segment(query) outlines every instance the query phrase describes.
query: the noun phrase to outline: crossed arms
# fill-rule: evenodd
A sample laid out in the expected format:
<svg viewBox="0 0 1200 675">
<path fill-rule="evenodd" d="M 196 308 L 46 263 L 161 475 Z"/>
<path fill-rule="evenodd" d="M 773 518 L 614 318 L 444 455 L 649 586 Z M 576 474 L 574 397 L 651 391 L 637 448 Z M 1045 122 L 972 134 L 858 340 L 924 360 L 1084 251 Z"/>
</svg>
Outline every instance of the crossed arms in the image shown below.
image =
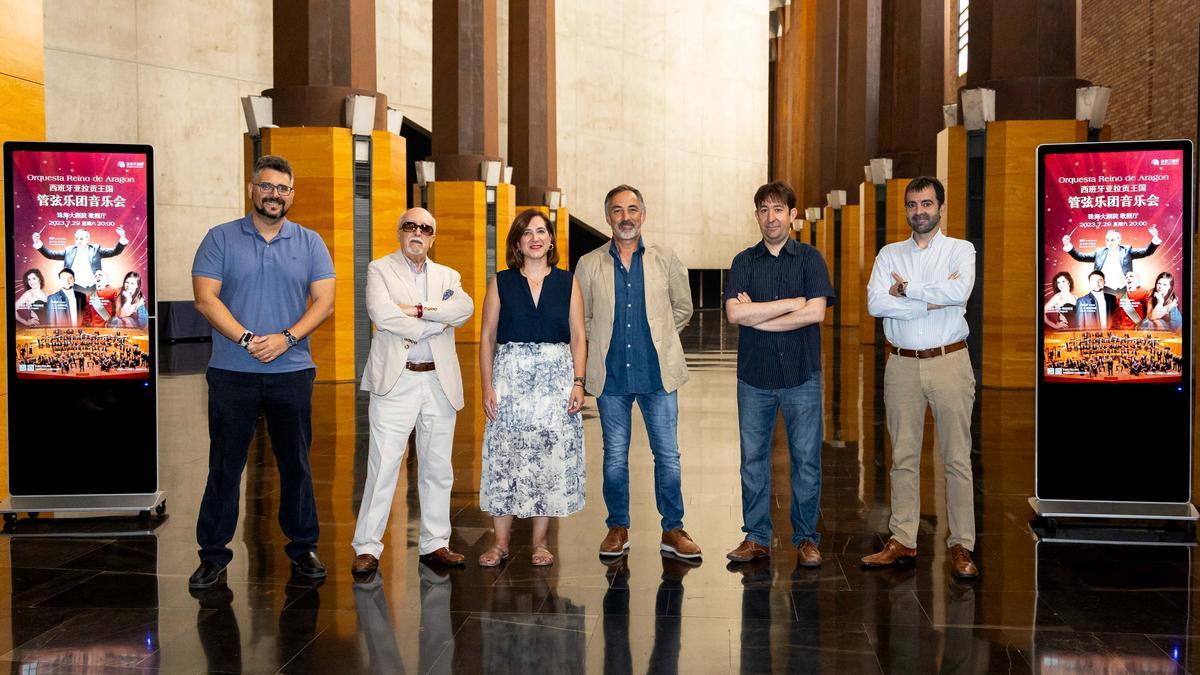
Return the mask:
<svg viewBox="0 0 1200 675">
<path fill-rule="evenodd" d="M 821 322 L 825 317 L 827 301 L 825 297 L 809 298 L 800 297 L 761 302 L 754 302 L 746 292 L 739 292 L 737 297 L 728 299 L 725 306 L 727 319 L 730 323 L 749 327 L 768 332 L 786 332 Z"/>
</svg>

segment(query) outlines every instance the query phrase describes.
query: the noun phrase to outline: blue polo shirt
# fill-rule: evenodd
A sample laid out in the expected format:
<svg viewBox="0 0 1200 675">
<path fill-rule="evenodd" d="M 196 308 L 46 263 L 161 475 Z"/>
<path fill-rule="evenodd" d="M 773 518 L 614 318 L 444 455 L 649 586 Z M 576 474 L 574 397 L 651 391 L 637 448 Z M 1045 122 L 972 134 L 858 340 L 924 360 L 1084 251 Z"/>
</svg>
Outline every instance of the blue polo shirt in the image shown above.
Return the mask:
<svg viewBox="0 0 1200 675">
<path fill-rule="evenodd" d="M 753 302 L 766 302 L 787 298 L 803 297 L 807 299 L 825 297 L 829 308 L 835 303 L 834 291 L 825 262 L 815 247 L 788 238 L 778 255 L 772 255 L 762 241 L 738 254 L 733 260 L 727 279 L 724 300 L 734 299 L 741 292 L 747 293 Z M 737 369 L 738 379 L 755 388 L 773 390 L 800 386 L 821 368 L 821 337 L 819 324 L 812 324 L 794 330 L 783 332 L 762 331 L 750 326 L 739 326 Z"/>
<path fill-rule="evenodd" d="M 256 335 L 279 333 L 295 324 L 308 308 L 309 285 L 316 281 L 335 277 L 332 259 L 321 237 L 315 232 L 286 219 L 279 233 L 269 243 L 255 230 L 250 214 L 240 219 L 219 225 L 209 230 L 195 255 L 191 275 L 214 279 L 222 283 L 219 297 L 237 320 Z M 311 356 L 308 336 L 268 364 L 261 363 L 235 342 L 212 329 L 213 348 L 209 367 L 250 373 L 287 373 L 315 367 Z"/>
<path fill-rule="evenodd" d="M 614 260 L 614 320 L 611 340 L 606 357 L 606 377 L 603 394 L 619 395 L 654 393 L 663 390 L 659 360 L 652 339 L 646 311 L 643 259 L 645 247 L 641 240 L 633 255 L 629 269 L 625 269 L 614 242 L 609 244 L 609 252 Z"/>
</svg>

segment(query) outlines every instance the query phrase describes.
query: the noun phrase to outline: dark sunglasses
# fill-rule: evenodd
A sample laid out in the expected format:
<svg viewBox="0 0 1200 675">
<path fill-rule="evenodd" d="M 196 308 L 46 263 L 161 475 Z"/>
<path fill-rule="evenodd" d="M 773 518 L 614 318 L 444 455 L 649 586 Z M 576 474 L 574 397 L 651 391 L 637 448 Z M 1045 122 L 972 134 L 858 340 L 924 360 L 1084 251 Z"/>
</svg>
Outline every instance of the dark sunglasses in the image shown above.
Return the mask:
<svg viewBox="0 0 1200 675">
<path fill-rule="evenodd" d="M 426 236 L 432 236 L 434 233 L 434 229 L 431 225 L 418 223 L 410 221 L 401 223 L 401 230 L 408 232 L 420 231 L 420 233 Z"/>
</svg>

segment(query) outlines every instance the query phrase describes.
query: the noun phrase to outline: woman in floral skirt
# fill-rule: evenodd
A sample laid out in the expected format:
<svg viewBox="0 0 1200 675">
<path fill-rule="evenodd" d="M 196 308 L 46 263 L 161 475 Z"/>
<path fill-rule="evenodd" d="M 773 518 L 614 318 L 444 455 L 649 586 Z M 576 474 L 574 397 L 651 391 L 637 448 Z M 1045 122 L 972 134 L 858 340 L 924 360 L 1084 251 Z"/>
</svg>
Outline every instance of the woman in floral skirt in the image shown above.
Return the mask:
<svg viewBox="0 0 1200 675">
<path fill-rule="evenodd" d="M 506 241 L 507 270 L 498 272 L 486 291 L 480 337 L 480 373 L 483 407 L 486 415 L 480 491 L 480 508 L 493 515 L 496 543 L 479 557 L 481 566 L 494 567 L 507 558 L 513 517 L 533 518 L 531 563 L 536 566 L 551 565 L 555 557 L 545 544 L 550 517 L 566 516 L 584 508 L 586 479 L 581 415 L 586 348 L 581 294 L 571 272 L 555 268 L 558 258 L 555 230 L 537 209 L 528 209 L 515 218 Z"/>
</svg>

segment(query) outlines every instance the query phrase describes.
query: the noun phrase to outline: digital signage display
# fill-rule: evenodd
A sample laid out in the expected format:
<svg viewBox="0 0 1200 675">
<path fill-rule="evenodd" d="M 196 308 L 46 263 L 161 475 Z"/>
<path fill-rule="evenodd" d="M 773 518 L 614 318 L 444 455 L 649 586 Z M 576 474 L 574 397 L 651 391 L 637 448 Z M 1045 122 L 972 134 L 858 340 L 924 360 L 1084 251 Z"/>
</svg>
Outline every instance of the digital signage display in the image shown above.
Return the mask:
<svg viewBox="0 0 1200 675">
<path fill-rule="evenodd" d="M 155 329 L 153 155 L 149 145 L 8 142 L 4 144 L 5 235 L 8 282 L 6 292 L 9 464 L 9 492 L 14 496 L 98 495 L 148 494 L 157 491 L 157 433 Z"/>
<path fill-rule="evenodd" d="M 1192 149 L 1189 140 L 1045 145 L 1038 148 L 1038 267 L 1037 490 L 1039 499 L 1157 502 L 1187 502 L 1190 498 L 1191 427 Z"/>
</svg>

